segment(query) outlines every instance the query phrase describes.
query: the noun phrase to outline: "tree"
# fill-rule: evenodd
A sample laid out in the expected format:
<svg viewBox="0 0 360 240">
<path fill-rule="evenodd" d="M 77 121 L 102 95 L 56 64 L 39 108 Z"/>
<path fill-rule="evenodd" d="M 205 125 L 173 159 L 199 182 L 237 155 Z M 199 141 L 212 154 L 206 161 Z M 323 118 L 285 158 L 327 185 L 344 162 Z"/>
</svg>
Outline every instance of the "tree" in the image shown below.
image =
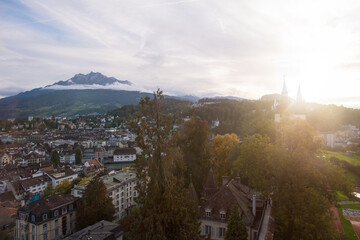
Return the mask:
<svg viewBox="0 0 360 240">
<path fill-rule="evenodd" d="M 241 217 L 237 206 L 233 205 L 231 212 L 229 216 L 229 220 L 227 222 L 227 228 L 225 234 L 225 240 L 247 240 L 248 238 L 248 234 L 244 221 Z"/>
<path fill-rule="evenodd" d="M 76 225 L 77 229 L 82 229 L 86 227 L 102 220 L 113 221 L 115 212 L 114 204 L 113 206 L 112 201 L 112 197 L 108 196 L 106 187 L 102 180 L 96 177 L 88 184 L 83 195 L 83 197 L 79 202 L 77 210 L 76 221 Z"/>
<path fill-rule="evenodd" d="M 79 165 L 82 164 L 82 151 L 80 146 L 77 146 L 75 150 L 75 164 Z"/>
<path fill-rule="evenodd" d="M 342 191 L 348 194 L 351 190 L 352 186 L 344 175 L 342 170 L 325 159 L 318 157 L 317 150 L 318 143 L 314 140 L 313 129 L 304 121 L 291 121 L 286 123 L 282 123 L 280 130 L 278 142 L 275 144 L 271 143 L 269 138 L 258 135 L 250 136 L 245 138 L 240 148 L 240 155 L 234 166 L 242 176 L 248 180 L 250 186 L 259 191 L 267 198 L 271 195 L 274 205 L 274 211 L 276 219 L 274 239 L 338 239 L 338 234 L 333 226 L 331 215 L 330 207 L 333 202 L 336 191 Z"/>
<path fill-rule="evenodd" d="M 212 141 L 211 146 L 213 150 L 214 154 L 213 168 L 214 172 L 216 178 L 219 183 L 221 182 L 221 177 L 224 176 L 230 176 L 231 174 L 232 167 L 233 163 L 231 160 L 230 155 L 236 145 L 239 144 L 239 140 L 237 136 L 234 134 L 227 134 L 223 135 L 217 135 Z"/>
<path fill-rule="evenodd" d="M 53 151 L 51 155 L 51 159 L 50 159 L 52 163 L 56 166 L 60 165 L 60 157 L 58 152 L 56 151 L 58 150 L 53 150 Z"/>
<path fill-rule="evenodd" d="M 184 186 L 183 178 L 175 172 L 181 168 L 182 155 L 179 150 L 171 146 L 170 135 L 170 118 L 162 112 L 162 105 L 163 97 L 162 93 L 159 89 L 155 94 L 152 100 L 147 97 L 140 100 L 141 109 L 132 125 L 136 130 L 137 136 L 136 141 L 138 145 L 142 150 L 141 155 L 138 155 L 136 161 L 137 177 L 138 181 L 136 186 L 138 193 L 136 200 L 139 205 L 139 209 L 133 213 L 133 218 L 131 222 L 130 238 L 135 240 L 139 239 L 199 239 L 199 226 L 196 209 L 190 199 L 187 190 Z"/>
<path fill-rule="evenodd" d="M 54 190 L 51 184 L 48 184 L 43 193 L 43 197 L 50 196 L 48 195 L 52 195 L 54 194 Z"/>
<path fill-rule="evenodd" d="M 55 192 L 57 193 L 68 194 L 70 193 L 73 186 L 71 182 L 67 179 L 65 180 L 64 180 L 59 184 L 55 187 Z"/>
<path fill-rule="evenodd" d="M 190 174 L 193 176 L 193 182 L 194 186 L 198 193 L 202 191 L 204 183 L 210 167 L 210 160 L 211 156 L 210 145 L 210 134 L 208 125 L 207 121 L 203 120 L 199 117 L 192 117 L 191 119 L 183 124 L 178 134 L 178 144 L 182 152 L 187 169 L 184 176 L 186 180 Z"/>
</svg>

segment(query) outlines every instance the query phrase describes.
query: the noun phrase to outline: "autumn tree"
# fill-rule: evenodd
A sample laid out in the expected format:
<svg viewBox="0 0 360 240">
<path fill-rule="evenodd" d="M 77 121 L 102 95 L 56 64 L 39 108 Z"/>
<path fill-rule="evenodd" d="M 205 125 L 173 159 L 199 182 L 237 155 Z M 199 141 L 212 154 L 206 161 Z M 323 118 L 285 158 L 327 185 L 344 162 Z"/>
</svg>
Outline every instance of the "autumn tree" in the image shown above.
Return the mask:
<svg viewBox="0 0 360 240">
<path fill-rule="evenodd" d="M 233 204 L 229 218 L 227 222 L 227 228 L 225 234 L 225 240 L 247 240 L 248 238 L 248 233 L 246 228 L 245 223 L 241 216 L 237 206 Z"/>
<path fill-rule="evenodd" d="M 255 134 L 259 134 L 263 136 L 269 137 L 269 138 L 273 143 L 276 139 L 276 131 L 275 122 L 271 119 L 264 118 L 260 118 L 253 123 L 254 132 Z"/>
<path fill-rule="evenodd" d="M 71 182 L 67 179 L 64 180 L 55 187 L 55 192 L 57 193 L 68 194 L 70 193 L 73 186 Z"/>
<path fill-rule="evenodd" d="M 297 120 L 283 123 L 280 129 L 278 143 L 272 143 L 269 138 L 259 135 L 250 136 L 245 138 L 240 148 L 240 154 L 239 159 L 235 162 L 235 167 L 242 176 L 248 180 L 250 186 L 256 190 L 262 192 L 265 198 L 271 196 L 274 204 L 274 212 L 276 216 L 276 224 L 274 239 L 338 239 L 338 234 L 332 223 L 330 207 L 333 202 L 336 191 L 351 192 L 352 186 L 345 177 L 342 170 L 325 159 L 320 158 L 317 153 L 317 143 L 314 139 L 314 131 L 308 123 L 302 120 Z"/>
<path fill-rule="evenodd" d="M 211 150 L 210 145 L 210 135 L 208 123 L 207 121 L 203 120 L 199 117 L 193 117 L 182 125 L 177 137 L 178 138 L 177 143 L 180 148 L 182 152 L 187 169 L 185 173 L 185 178 L 191 174 L 194 186 L 197 192 L 201 192 L 207 175 L 210 167 Z"/>
<path fill-rule="evenodd" d="M 50 159 L 52 163 L 56 166 L 60 165 L 60 158 L 59 154 L 57 150 L 53 150 L 51 154 L 51 159 Z"/>
<path fill-rule="evenodd" d="M 221 182 L 221 177 L 224 176 L 230 176 L 231 174 L 233 162 L 232 163 L 231 153 L 234 149 L 235 146 L 239 144 L 239 140 L 236 134 L 227 134 L 223 135 L 217 135 L 212 141 L 211 146 L 213 150 L 214 156 L 213 163 L 213 167 L 214 173 L 216 178 L 219 183 Z"/>
<path fill-rule="evenodd" d="M 51 184 L 48 184 L 43 193 L 43 197 L 50 196 L 48 195 L 52 195 L 54 194 L 54 190 Z"/>
<path fill-rule="evenodd" d="M 199 237 L 199 224 L 197 220 L 197 214 L 192 202 L 190 200 L 182 178 L 175 174 L 181 164 L 177 163 L 182 160 L 182 156 L 178 150 L 174 150 L 169 141 L 170 127 L 170 118 L 162 112 L 162 105 L 163 97 L 162 93 L 159 89 L 155 94 L 152 100 L 147 97 L 140 100 L 140 104 L 141 108 L 133 125 L 137 134 L 136 141 L 138 145 L 142 150 L 141 155 L 138 155 L 136 161 L 137 177 L 138 181 L 136 186 L 138 193 L 136 200 L 139 205 L 139 211 L 135 211 L 134 215 L 131 222 L 130 239 L 198 239 Z"/>
<path fill-rule="evenodd" d="M 76 220 L 76 225 L 77 229 L 82 229 L 88 226 L 96 223 L 102 220 L 113 221 L 114 217 L 115 211 L 114 205 L 112 203 L 112 199 L 107 193 L 107 189 L 105 185 L 101 179 L 96 177 L 88 184 L 83 195 L 82 199 L 80 199 L 79 204 L 77 209 Z"/>
<path fill-rule="evenodd" d="M 80 146 L 77 146 L 75 150 L 75 164 L 79 165 L 82 164 L 82 151 Z"/>
</svg>

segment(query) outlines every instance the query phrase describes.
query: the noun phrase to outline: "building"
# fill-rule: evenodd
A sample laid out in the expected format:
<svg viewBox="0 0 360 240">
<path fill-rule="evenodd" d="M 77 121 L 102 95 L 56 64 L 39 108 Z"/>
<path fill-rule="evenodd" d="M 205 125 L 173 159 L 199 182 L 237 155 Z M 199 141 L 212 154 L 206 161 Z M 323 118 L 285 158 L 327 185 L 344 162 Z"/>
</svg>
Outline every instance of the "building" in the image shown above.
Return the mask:
<svg viewBox="0 0 360 240">
<path fill-rule="evenodd" d="M 137 195 L 137 191 L 135 190 L 136 182 L 136 176 L 135 172 L 131 171 L 121 171 L 117 172 L 113 172 L 106 176 L 102 177 L 107 190 L 108 195 L 114 200 L 112 202 L 116 210 L 115 217 L 115 222 L 128 215 L 129 209 L 136 204 L 134 199 Z M 87 181 L 86 183 L 75 185 L 72 191 L 72 195 L 78 197 L 82 197 L 82 196 L 88 183 Z"/>
<path fill-rule="evenodd" d="M 205 238 L 211 235 L 211 239 L 216 240 L 220 240 L 224 239 L 227 226 L 227 221 L 233 205 L 236 205 L 241 213 L 248 231 L 248 240 L 257 240 L 261 232 L 267 231 L 267 227 L 266 224 L 262 224 L 264 221 L 266 211 L 272 211 L 270 206 L 266 201 L 256 198 L 259 194 L 253 191 L 249 188 L 241 183 L 240 177 L 238 177 L 229 181 L 227 177 L 223 177 L 223 184 L 219 188 L 216 184 L 212 170 L 210 170 L 204 187 L 204 191 L 199 206 L 199 219 L 201 222 L 201 235 Z M 192 186 L 189 186 L 190 195 L 195 202 L 197 201 L 196 193 L 191 190 Z"/>
<path fill-rule="evenodd" d="M 71 151 L 65 151 L 67 152 L 62 152 L 60 155 L 60 161 L 61 163 L 65 163 L 74 164 L 75 162 L 75 153 Z"/>
<path fill-rule="evenodd" d="M 38 199 L 39 199 L 40 196 L 46 188 L 48 184 L 51 184 L 51 180 L 47 175 L 43 175 L 41 176 L 35 177 L 28 179 L 20 181 L 20 184 L 21 186 L 24 190 L 31 200 Z"/>
<path fill-rule="evenodd" d="M 95 159 L 87 161 L 84 165 L 84 167 L 83 169 L 87 177 L 93 177 L 97 175 L 102 172 L 104 172 L 104 168 L 103 164 L 96 159 Z"/>
<path fill-rule="evenodd" d="M 11 165 L 12 163 L 12 161 L 11 156 L 4 152 L 5 153 L 0 153 L 0 168 L 2 168 L 8 165 Z"/>
<path fill-rule="evenodd" d="M 46 174 L 50 177 L 52 186 L 55 190 L 55 187 L 63 181 L 66 180 L 72 181 L 79 176 L 79 175 L 72 170 L 67 168 L 66 169 L 60 170 L 54 170 L 46 172 Z"/>
<path fill-rule="evenodd" d="M 77 198 L 71 195 L 57 194 L 29 203 L 18 210 L 16 218 L 15 239 L 18 240 L 28 239 L 39 240 L 54 240 L 62 238 L 69 235 L 74 232 L 75 226 Z"/>
<path fill-rule="evenodd" d="M 124 162 L 135 161 L 136 159 L 136 150 L 133 148 L 119 148 L 114 151 L 114 155 L 113 158 L 114 162 Z"/>
<path fill-rule="evenodd" d="M 91 239 L 102 240 L 122 240 L 123 238 L 123 232 L 119 224 L 114 223 L 107 221 L 103 220 L 99 222 L 85 228 L 75 233 L 70 236 L 65 238 L 65 240 L 87 240 Z"/>
</svg>

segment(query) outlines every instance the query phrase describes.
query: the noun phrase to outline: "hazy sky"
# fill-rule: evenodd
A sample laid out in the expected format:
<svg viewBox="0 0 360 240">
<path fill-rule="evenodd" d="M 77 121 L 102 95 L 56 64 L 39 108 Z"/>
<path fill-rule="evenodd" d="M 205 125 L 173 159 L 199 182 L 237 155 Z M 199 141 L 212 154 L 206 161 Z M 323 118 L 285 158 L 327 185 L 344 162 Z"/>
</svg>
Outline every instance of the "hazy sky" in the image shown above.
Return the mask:
<svg viewBox="0 0 360 240">
<path fill-rule="evenodd" d="M 33 0 L 13 1 L 1 0 L 0 8 L 0 96 L 7 96 L 26 90 L 47 85 L 62 80 L 67 80 L 77 73 L 99 72 L 123 80 L 128 80 L 148 91 L 159 87 L 172 94 L 214 95 L 230 95 L 248 98 L 258 98 L 267 93 L 281 92 L 284 74 L 290 95 L 294 97 L 300 83 L 304 98 L 309 101 L 327 98 L 360 97 L 360 13 L 360 1 L 340 1 L 318 0 L 314 1 L 270 0 L 131 0 Z"/>
</svg>

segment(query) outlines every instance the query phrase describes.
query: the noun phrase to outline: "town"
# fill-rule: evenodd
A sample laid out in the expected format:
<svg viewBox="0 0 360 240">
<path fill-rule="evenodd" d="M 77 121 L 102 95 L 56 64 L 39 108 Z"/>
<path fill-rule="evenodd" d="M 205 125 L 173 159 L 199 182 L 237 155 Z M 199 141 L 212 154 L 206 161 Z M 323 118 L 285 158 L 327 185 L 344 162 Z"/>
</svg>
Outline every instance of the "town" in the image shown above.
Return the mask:
<svg viewBox="0 0 360 240">
<path fill-rule="evenodd" d="M 179 145 L 188 161 L 184 159 L 189 168 L 183 172 L 186 191 L 185 198 L 196 207 L 196 222 L 192 223 L 202 239 L 224 239 L 233 210 L 233 206 L 237 206 L 242 216 L 245 235 L 244 239 L 254 240 L 261 239 L 273 239 L 276 221 L 273 200 L 277 201 L 276 196 L 270 197 L 264 193 L 268 190 L 255 181 L 254 175 L 240 175 L 233 170 L 239 160 L 230 157 L 240 144 L 240 160 L 243 150 L 252 137 L 241 139 L 241 135 L 216 133 L 228 120 L 213 116 L 211 121 L 204 121 L 197 117 L 186 115 L 178 115 L 168 127 L 146 128 L 143 124 L 153 125 L 155 121 L 143 116 L 128 115 L 128 119 L 109 115 L 90 115 L 90 116 L 38 118 L 30 116 L 26 119 L 9 119 L 2 121 L 0 137 L 0 227 L 15 239 L 88 239 L 97 235 L 97 239 L 131 239 L 131 222 L 137 209 L 145 204 L 138 201 L 141 188 L 138 184 L 147 181 L 138 177 L 141 160 L 152 161 L 147 152 L 158 147 L 147 148 L 147 144 L 158 140 L 151 140 L 152 132 L 168 128 L 167 134 L 178 136 L 178 142 L 202 141 L 191 146 Z M 299 92 L 296 102 L 287 97 L 285 82 L 282 94 L 264 97 L 257 104 L 264 105 L 263 114 L 257 124 L 261 122 L 261 129 L 256 132 L 277 139 L 271 126 L 281 129 L 286 121 L 305 121 L 309 114 Z M 348 123 L 335 130 L 319 131 L 314 137 L 320 140 L 324 155 L 331 158 L 334 153 L 343 151 L 343 156 L 357 155 L 357 147 L 360 137 L 360 129 Z M 81 207 L 89 196 L 95 199 L 98 194 L 95 187 L 91 187 L 94 183 L 101 184 L 105 190 L 103 199 L 109 198 L 110 207 L 115 211 L 89 222 L 81 217 L 84 213 Z M 189 106 L 190 111 L 197 112 L 229 104 L 250 104 L 231 100 L 214 100 L 208 99 Z M 353 220 L 359 213 L 355 210 L 345 210 L 343 215 Z M 165 134 L 159 147 L 164 154 L 168 149 L 163 147 L 171 141 Z M 140 128 L 148 129 L 147 136 L 139 133 Z M 170 146 L 169 158 L 178 150 Z M 199 151 L 198 144 L 205 144 L 200 152 L 194 155 L 193 151 Z M 246 158 L 254 162 L 257 155 L 250 155 Z M 208 163 L 198 160 L 208 155 Z M 171 172 L 171 168 L 164 168 L 164 173 Z M 201 136 L 204 140 L 190 140 Z M 195 129 L 204 129 L 194 135 Z M 209 159 L 210 147 L 214 150 Z M 308 127 L 300 125 L 303 132 Z M 150 178 L 159 178 L 148 173 Z M 352 172 L 352 168 L 348 166 L 347 171 Z M 146 169 L 151 172 L 151 164 Z M 357 176 L 353 183 L 358 184 Z M 331 160 L 341 162 L 340 158 Z M 257 147 L 252 145 L 251 152 Z M 105 211 L 105 206 L 98 211 Z M 267 140 L 260 138 L 266 144 Z M 154 94 L 154 101 L 158 100 Z"/>
</svg>

